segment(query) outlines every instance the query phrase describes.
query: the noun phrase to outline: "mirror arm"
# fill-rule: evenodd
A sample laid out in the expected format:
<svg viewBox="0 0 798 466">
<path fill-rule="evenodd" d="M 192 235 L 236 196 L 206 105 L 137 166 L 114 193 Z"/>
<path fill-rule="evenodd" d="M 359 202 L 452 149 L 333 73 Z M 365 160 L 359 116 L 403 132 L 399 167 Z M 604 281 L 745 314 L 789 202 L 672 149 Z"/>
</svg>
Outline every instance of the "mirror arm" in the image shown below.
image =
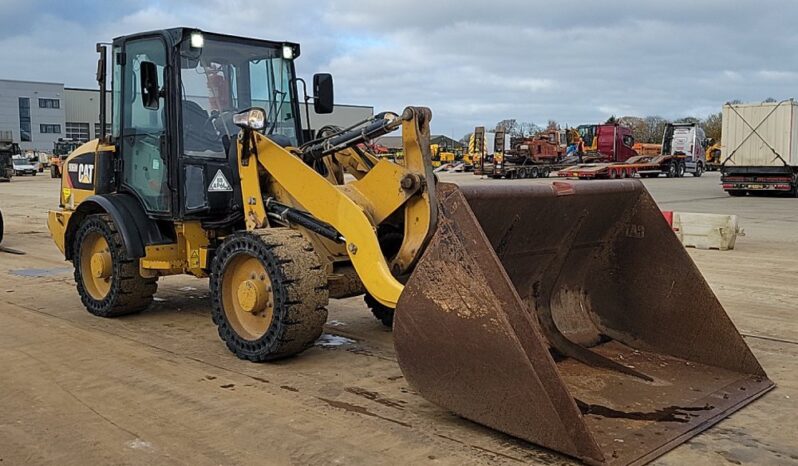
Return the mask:
<svg viewBox="0 0 798 466">
<path fill-rule="evenodd" d="M 312 98 L 307 95 L 307 88 L 306 81 L 302 78 L 296 76 L 295 81 L 302 83 L 303 87 L 304 102 L 305 108 L 307 129 L 309 134 L 311 134 L 310 139 L 314 139 L 315 135 L 312 134 L 312 130 L 310 121 L 309 102 Z"/>
</svg>

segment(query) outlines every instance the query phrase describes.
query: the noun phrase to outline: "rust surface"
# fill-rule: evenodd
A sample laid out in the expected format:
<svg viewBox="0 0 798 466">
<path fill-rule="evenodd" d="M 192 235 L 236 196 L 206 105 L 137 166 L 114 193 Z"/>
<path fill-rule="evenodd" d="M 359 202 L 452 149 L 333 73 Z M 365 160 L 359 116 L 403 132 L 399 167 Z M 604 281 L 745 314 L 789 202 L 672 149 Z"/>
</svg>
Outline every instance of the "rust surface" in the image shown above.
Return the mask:
<svg viewBox="0 0 798 466">
<path fill-rule="evenodd" d="M 393 333 L 398 360 L 408 382 L 425 398 L 473 421 L 595 464 L 637 464 L 649 461 L 697 434 L 773 387 L 726 313 L 640 183 L 631 181 L 573 183 L 573 189 L 564 190 L 545 185 L 468 186 L 439 185 L 440 213 L 438 229 L 407 284 L 397 309 Z"/>
</svg>

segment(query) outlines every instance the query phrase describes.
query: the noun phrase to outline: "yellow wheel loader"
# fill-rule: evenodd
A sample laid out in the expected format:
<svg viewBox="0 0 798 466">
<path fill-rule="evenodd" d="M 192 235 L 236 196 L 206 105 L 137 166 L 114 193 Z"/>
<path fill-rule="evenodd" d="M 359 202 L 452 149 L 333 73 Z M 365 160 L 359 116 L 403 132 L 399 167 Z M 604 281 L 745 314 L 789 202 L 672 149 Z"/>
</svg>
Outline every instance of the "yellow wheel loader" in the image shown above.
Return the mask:
<svg viewBox="0 0 798 466">
<path fill-rule="evenodd" d="M 397 358 L 409 384 L 425 398 L 468 419 L 593 464 L 637 464 L 656 458 L 774 387 L 641 184 L 635 181 L 460 187 L 436 181 L 431 170 L 428 109 L 410 106 L 400 114 L 382 113 L 350 128 L 324 127 L 313 133 L 302 129 L 294 60 L 300 53 L 298 44 L 250 39 L 179 28 L 115 38 L 110 49 L 113 97 L 110 133 L 75 150 L 66 160 L 58 210 L 49 213 L 48 225 L 57 246 L 73 264 L 78 294 L 89 312 L 106 318 L 141 311 L 149 305 L 160 277 L 177 273 L 209 278 L 212 315 L 222 341 L 240 358 L 261 362 L 294 355 L 309 347 L 322 331 L 329 299 L 364 294 L 373 305 L 392 315 Z M 397 164 L 364 151 L 368 141 L 401 127 L 404 159 Z M 332 111 L 332 77 L 314 75 L 311 97 L 316 113 Z M 98 45 L 101 123 L 105 121 L 106 46 Z"/>
</svg>

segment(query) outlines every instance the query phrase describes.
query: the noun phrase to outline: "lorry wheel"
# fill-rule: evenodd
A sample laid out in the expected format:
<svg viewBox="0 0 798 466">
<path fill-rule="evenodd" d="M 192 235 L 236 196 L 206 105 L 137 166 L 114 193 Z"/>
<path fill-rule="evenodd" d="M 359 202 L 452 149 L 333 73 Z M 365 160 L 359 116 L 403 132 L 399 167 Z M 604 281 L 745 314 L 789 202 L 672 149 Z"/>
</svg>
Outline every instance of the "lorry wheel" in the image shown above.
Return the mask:
<svg viewBox="0 0 798 466">
<path fill-rule="evenodd" d="M 268 228 L 249 232 L 241 232 L 230 235 L 217 250 L 210 277 L 210 291 L 212 303 L 212 317 L 221 338 L 232 352 L 240 358 L 258 362 L 282 358 L 299 353 L 311 346 L 321 334 L 327 318 L 326 306 L 328 302 L 327 276 L 313 247 L 298 231 L 288 228 Z"/>
<path fill-rule="evenodd" d="M 680 177 L 684 177 L 686 171 L 686 167 L 684 162 L 679 162 L 678 165 L 678 170 L 677 177 L 682 178 Z"/>
<path fill-rule="evenodd" d="M 618 174 L 616 170 L 610 169 L 609 172 L 609 178 L 612 179 L 616 179 L 618 176 Z"/>
<path fill-rule="evenodd" d="M 545 168 L 542 170 L 541 177 L 545 178 L 547 178 L 550 176 L 550 172 L 549 168 Z"/>
<path fill-rule="evenodd" d="M 99 317 L 114 317 L 142 311 L 148 307 L 157 289 L 157 277 L 151 278 L 142 277 L 139 272 L 139 260 L 127 258 L 127 253 L 123 240 L 112 219 L 108 214 L 95 214 L 87 217 L 80 225 L 74 237 L 73 246 L 74 279 L 82 302 L 89 312 Z"/>
<path fill-rule="evenodd" d="M 695 170 L 693 173 L 693 176 L 696 177 L 701 177 L 704 171 L 704 169 L 703 164 L 699 163 L 697 163 Z"/>
<path fill-rule="evenodd" d="M 530 178 L 538 178 L 540 175 L 539 169 L 536 167 L 534 167 L 530 169 Z"/>
<path fill-rule="evenodd" d="M 520 179 L 524 179 L 527 178 L 527 172 L 525 168 L 520 168 L 517 172 L 518 176 L 516 176 Z"/>
<path fill-rule="evenodd" d="M 666 177 L 669 178 L 674 178 L 678 176 L 678 163 L 674 161 L 671 161 L 668 166 L 668 169 L 666 173 Z"/>
</svg>

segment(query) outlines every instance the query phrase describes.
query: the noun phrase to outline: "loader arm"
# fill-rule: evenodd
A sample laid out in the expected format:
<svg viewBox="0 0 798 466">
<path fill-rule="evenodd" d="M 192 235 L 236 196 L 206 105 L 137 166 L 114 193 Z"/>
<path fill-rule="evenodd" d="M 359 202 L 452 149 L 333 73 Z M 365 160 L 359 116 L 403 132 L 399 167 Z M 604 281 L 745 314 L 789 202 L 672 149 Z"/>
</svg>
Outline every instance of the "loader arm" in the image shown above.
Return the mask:
<svg viewBox="0 0 798 466">
<path fill-rule="evenodd" d="M 261 180 L 262 170 L 275 180 L 291 198 L 277 200 L 301 210 L 335 229 L 345 242 L 347 254 L 366 289 L 382 304 L 394 308 L 404 287 L 394 276 L 407 271 L 417 260 L 434 230 L 437 217 L 434 177 L 432 173 L 428 146 L 430 113 L 428 109 L 408 107 L 402 115 L 403 139 L 406 157 L 403 165 L 380 159 L 362 178 L 343 185 L 337 185 L 317 172 L 297 155 L 282 147 L 257 131 L 243 130 L 238 138 L 239 170 L 247 230 L 269 226 L 265 200 L 271 195 L 263 192 Z M 390 266 L 380 247 L 376 232 L 377 225 L 400 209 L 404 209 L 405 231 L 403 245 Z"/>
</svg>

